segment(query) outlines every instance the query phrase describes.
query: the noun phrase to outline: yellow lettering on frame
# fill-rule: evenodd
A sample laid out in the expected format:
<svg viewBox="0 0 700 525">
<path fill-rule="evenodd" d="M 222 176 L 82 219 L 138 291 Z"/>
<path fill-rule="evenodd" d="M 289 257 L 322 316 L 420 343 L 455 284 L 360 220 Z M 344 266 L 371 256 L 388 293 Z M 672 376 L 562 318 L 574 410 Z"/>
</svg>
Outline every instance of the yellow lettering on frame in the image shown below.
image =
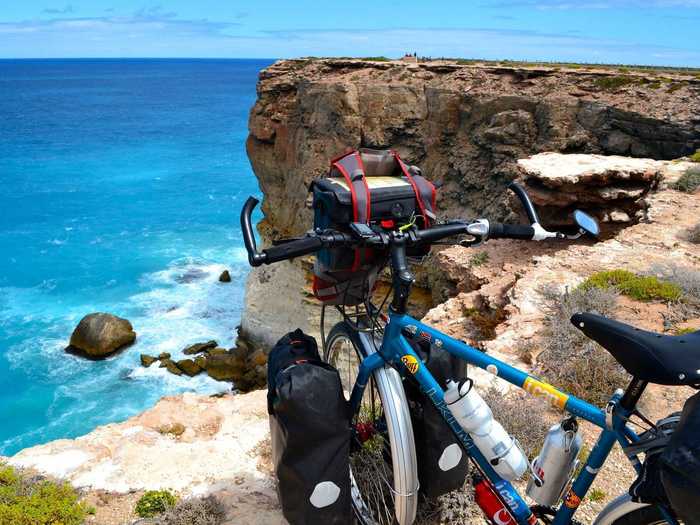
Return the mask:
<svg viewBox="0 0 700 525">
<path fill-rule="evenodd" d="M 551 405 L 562 410 L 565 408 L 569 396 L 565 394 L 548 384 L 535 379 L 529 376 L 524 382 L 523 389 L 532 395 L 536 397 L 547 399 Z"/>
</svg>

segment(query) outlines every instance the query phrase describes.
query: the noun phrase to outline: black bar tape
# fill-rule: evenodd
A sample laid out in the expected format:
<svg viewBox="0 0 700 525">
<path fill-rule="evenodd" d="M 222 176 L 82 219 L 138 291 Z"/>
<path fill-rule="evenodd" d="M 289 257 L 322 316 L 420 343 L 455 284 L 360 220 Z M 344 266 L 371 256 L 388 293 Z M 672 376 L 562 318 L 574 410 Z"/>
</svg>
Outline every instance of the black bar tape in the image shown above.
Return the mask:
<svg viewBox="0 0 700 525">
<path fill-rule="evenodd" d="M 489 238 L 499 239 L 497 238 L 524 239 L 529 240 L 533 239 L 535 232 L 533 227 L 528 225 L 515 225 L 495 223 L 491 223 L 489 226 Z"/>
<path fill-rule="evenodd" d="M 265 249 L 263 252 L 266 256 L 265 263 L 268 264 L 316 252 L 323 247 L 323 243 L 321 239 L 317 237 L 307 237 L 292 241 Z"/>
</svg>

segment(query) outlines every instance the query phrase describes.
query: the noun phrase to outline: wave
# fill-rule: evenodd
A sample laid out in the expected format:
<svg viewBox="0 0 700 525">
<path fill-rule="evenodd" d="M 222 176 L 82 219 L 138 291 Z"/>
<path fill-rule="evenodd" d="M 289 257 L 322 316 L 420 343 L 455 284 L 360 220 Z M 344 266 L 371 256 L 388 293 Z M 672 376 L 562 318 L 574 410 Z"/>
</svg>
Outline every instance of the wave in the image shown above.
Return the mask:
<svg viewBox="0 0 700 525">
<path fill-rule="evenodd" d="M 226 348 L 233 346 L 242 310 L 247 267 L 245 251 L 241 249 L 212 251 L 204 250 L 202 257 L 183 257 L 172 261 L 164 269 L 140 276 L 137 292 L 111 304 L 99 302 L 93 288 L 90 297 L 57 298 L 52 287 L 45 285 L 32 288 L 0 288 L 0 334 L 11 343 L 2 355 L 9 365 L 12 380 L 41 386 L 49 398 L 31 402 L 40 404 L 39 419 L 14 436 L 0 434 L 0 454 L 9 454 L 28 446 L 59 437 L 73 437 L 87 432 L 99 425 L 123 420 L 148 408 L 163 396 L 189 392 L 212 394 L 230 389 L 230 384 L 216 381 L 203 374 L 193 378 L 173 375 L 155 365 L 145 368 L 140 365 L 140 353 L 155 355 L 168 351 L 174 359 L 184 358 L 182 349 L 195 342 L 213 339 Z M 108 311 L 129 319 L 137 333 L 137 342 L 124 351 L 103 361 L 91 362 L 64 352 L 70 333 L 81 316 L 92 311 Z M 21 389 L 0 405 L 27 403 L 22 397 L 37 394 L 31 389 Z M 220 283 L 217 278 L 227 268 L 232 276 L 232 283 Z M 111 278 L 104 287 L 115 288 Z M 4 419 L 3 410 L 0 406 L 0 419 Z"/>
</svg>

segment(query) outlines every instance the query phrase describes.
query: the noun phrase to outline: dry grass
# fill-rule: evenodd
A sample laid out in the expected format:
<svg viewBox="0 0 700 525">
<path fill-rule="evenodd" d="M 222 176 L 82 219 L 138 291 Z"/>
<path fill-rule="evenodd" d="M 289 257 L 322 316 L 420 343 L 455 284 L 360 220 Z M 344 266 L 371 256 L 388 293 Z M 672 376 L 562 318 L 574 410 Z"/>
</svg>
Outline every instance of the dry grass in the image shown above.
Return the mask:
<svg viewBox="0 0 700 525">
<path fill-rule="evenodd" d="M 164 512 L 154 520 L 154 525 L 221 525 L 225 517 L 225 511 L 223 506 L 213 495 L 201 498 L 191 498 L 183 500 Z"/>
<path fill-rule="evenodd" d="M 542 341 L 543 352 L 538 356 L 537 365 L 538 371 L 550 382 L 559 388 L 595 404 L 604 405 L 615 390 L 625 386 L 629 377 L 622 368 L 609 353 L 578 330 L 570 322 L 570 317 L 576 312 L 593 312 L 601 315 L 612 316 L 616 302 L 617 293 L 612 289 L 603 289 L 595 287 L 579 287 L 570 292 L 561 292 L 554 288 L 546 287 L 540 290 L 545 300 L 546 324 Z"/>
</svg>

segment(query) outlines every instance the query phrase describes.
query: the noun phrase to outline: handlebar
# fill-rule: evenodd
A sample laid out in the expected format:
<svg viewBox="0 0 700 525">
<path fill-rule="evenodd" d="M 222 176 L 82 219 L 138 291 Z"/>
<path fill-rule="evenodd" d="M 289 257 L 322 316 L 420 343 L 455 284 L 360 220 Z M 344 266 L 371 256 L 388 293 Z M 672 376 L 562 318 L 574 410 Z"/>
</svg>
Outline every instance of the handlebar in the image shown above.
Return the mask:
<svg viewBox="0 0 700 525">
<path fill-rule="evenodd" d="M 295 239 L 258 251 L 255 239 L 251 216 L 259 201 L 253 197 L 249 197 L 243 207 L 240 218 L 243 237 L 250 265 L 255 267 L 265 264 L 269 264 L 317 252 L 322 248 L 367 246 L 368 247 L 400 247 L 423 245 L 433 243 L 449 237 L 467 234 L 475 238 L 474 242 L 465 242 L 464 245 L 475 245 L 490 238 L 501 239 L 505 238 L 537 241 L 549 238 L 576 238 L 585 232 L 593 234 L 590 230 L 583 227 L 578 235 L 570 236 L 557 232 L 549 232 L 542 227 L 534 207 L 524 188 L 516 183 L 512 183 L 507 187 L 519 197 L 532 225 L 518 225 L 491 223 L 484 218 L 469 222 L 457 220 L 441 224 L 437 224 L 428 229 L 422 230 L 412 228 L 405 232 L 377 232 L 370 229 L 371 235 L 363 235 L 344 233 L 332 230 L 319 230 L 308 233 L 303 237 Z"/>
</svg>

